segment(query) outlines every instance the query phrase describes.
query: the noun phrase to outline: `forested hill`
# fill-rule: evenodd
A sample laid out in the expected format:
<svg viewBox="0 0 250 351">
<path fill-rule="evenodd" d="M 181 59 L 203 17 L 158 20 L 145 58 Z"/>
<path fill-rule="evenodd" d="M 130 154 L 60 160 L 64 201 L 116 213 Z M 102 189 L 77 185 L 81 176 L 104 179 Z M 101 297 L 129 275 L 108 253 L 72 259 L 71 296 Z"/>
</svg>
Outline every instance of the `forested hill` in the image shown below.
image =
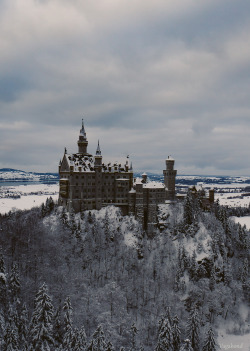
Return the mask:
<svg viewBox="0 0 250 351">
<path fill-rule="evenodd" d="M 98 211 L 88 211 L 77 215 L 69 214 L 49 200 L 45 206 L 27 211 L 11 213 L 0 217 L 0 244 L 2 248 L 0 256 L 0 338 L 1 350 L 86 350 L 90 351 L 111 350 L 174 350 L 213 350 L 218 328 L 226 328 L 233 333 L 248 333 L 249 317 L 249 286 L 248 265 L 249 231 L 229 220 L 227 210 L 216 203 L 211 212 L 203 212 L 197 199 L 188 194 L 185 203 L 178 203 L 169 208 L 160 207 L 159 218 L 161 232 L 157 229 L 153 235 L 148 236 L 133 217 L 123 217 L 117 208 L 111 206 Z"/>
</svg>

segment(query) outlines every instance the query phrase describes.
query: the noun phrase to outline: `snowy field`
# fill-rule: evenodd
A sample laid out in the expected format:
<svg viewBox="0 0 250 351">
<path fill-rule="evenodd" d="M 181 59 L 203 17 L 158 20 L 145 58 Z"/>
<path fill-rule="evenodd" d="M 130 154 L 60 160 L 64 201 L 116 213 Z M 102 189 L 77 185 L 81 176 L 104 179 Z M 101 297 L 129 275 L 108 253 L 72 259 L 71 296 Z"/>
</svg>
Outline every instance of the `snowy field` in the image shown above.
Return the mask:
<svg viewBox="0 0 250 351">
<path fill-rule="evenodd" d="M 11 182 L 13 177 L 12 172 L 8 172 L 10 173 L 6 179 L 2 176 L 5 182 L 0 183 L 0 213 L 4 214 L 13 209 L 29 209 L 35 206 L 40 206 L 50 195 L 54 200 L 58 200 L 58 183 L 54 184 L 44 184 L 40 182 L 36 182 L 37 178 L 32 174 L 32 182 L 28 182 L 24 184 L 16 182 L 8 183 L 9 180 Z M 215 200 L 219 199 L 220 205 L 226 205 L 230 207 L 234 207 L 238 206 L 243 207 L 248 207 L 250 203 L 250 195 L 245 191 L 249 189 L 249 178 L 245 177 L 235 177 L 224 179 L 224 183 L 222 184 L 222 180 L 215 177 L 201 177 L 195 176 L 195 178 L 202 187 L 207 191 L 211 188 L 215 188 Z M 187 182 L 194 178 L 193 176 L 179 176 L 178 179 L 186 180 Z M 188 185 L 182 184 L 183 188 L 187 191 Z M 15 172 L 15 178 L 19 173 Z M 21 173 L 23 179 L 25 178 Z M 209 180 L 211 183 L 207 184 Z"/>
<path fill-rule="evenodd" d="M 218 345 L 218 350 L 232 350 L 250 351 L 250 334 L 238 335 L 228 334 L 223 330 L 224 331 L 220 330 L 218 332 L 218 341 L 217 339 Z"/>
<path fill-rule="evenodd" d="M 250 196 L 245 196 L 241 195 L 244 193 L 233 192 L 225 193 L 227 192 L 224 193 L 215 193 L 215 200 L 219 199 L 220 205 L 222 205 L 232 207 L 248 207 L 250 203 Z"/>
<path fill-rule="evenodd" d="M 240 223 L 242 226 L 245 225 L 246 225 L 246 227 L 249 231 L 250 229 L 250 216 L 245 216 L 243 217 L 231 217 L 236 223 Z"/>
<path fill-rule="evenodd" d="M 47 198 L 51 196 L 54 201 L 57 201 L 58 197 L 58 184 L 44 184 L 40 183 L 36 184 L 28 183 L 24 185 L 18 185 L 6 186 L 4 185 L 0 186 L 0 213 L 3 214 L 8 213 L 11 209 L 11 211 L 18 210 L 24 210 L 39 206 L 46 201 Z"/>
</svg>

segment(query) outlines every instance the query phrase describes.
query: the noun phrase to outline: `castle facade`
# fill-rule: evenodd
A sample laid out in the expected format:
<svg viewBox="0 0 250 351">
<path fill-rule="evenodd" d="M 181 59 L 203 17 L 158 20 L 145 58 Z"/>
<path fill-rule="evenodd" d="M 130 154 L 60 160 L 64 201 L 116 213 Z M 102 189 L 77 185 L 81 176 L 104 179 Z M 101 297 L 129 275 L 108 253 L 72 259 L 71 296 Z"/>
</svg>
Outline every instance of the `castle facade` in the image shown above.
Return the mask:
<svg viewBox="0 0 250 351">
<path fill-rule="evenodd" d="M 97 147 L 95 156 L 88 153 L 88 143 L 83 121 L 78 141 L 78 153 L 68 154 L 66 148 L 62 159 L 59 164 L 59 174 L 60 178 L 59 189 L 59 205 L 63 206 L 68 210 L 77 212 L 86 210 L 99 209 L 111 204 L 120 207 L 124 215 L 128 214 L 133 215 L 140 221 L 144 229 L 149 229 L 156 224 L 157 206 L 166 202 L 167 200 L 172 201 L 175 199 L 175 179 L 177 171 L 174 168 L 174 159 L 170 157 L 166 160 L 166 168 L 163 172 L 164 176 L 164 183 L 154 182 L 148 181 L 146 173 L 140 178 L 134 179 L 133 170 L 128 158 L 124 165 L 116 163 L 112 164 L 103 162 L 99 141 Z"/>
</svg>

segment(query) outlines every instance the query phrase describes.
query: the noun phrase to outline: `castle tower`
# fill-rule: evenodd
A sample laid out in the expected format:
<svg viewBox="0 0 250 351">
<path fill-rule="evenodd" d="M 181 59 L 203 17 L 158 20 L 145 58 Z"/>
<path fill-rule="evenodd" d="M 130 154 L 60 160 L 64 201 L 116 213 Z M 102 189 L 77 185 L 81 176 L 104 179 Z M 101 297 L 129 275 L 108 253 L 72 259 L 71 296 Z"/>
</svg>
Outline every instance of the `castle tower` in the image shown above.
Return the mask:
<svg viewBox="0 0 250 351">
<path fill-rule="evenodd" d="M 166 188 L 168 189 L 167 194 L 167 200 L 174 200 L 175 198 L 175 181 L 177 172 L 178 171 L 174 170 L 174 164 L 175 160 L 170 156 L 169 155 L 167 160 L 166 158 L 166 170 L 163 171 L 164 177 L 164 183 Z"/>
<path fill-rule="evenodd" d="M 102 205 L 102 158 L 100 146 L 99 141 L 98 139 L 98 146 L 97 144 L 96 155 L 94 156 L 94 160 L 95 180 L 95 186 L 96 184 L 95 192 L 95 196 L 96 208 L 97 210 L 101 209 Z"/>
<path fill-rule="evenodd" d="M 78 153 L 84 154 L 88 154 L 87 151 L 88 142 L 87 140 L 86 133 L 84 127 L 83 118 L 82 121 L 82 127 L 80 131 L 79 139 L 77 143 L 78 143 Z"/>
</svg>

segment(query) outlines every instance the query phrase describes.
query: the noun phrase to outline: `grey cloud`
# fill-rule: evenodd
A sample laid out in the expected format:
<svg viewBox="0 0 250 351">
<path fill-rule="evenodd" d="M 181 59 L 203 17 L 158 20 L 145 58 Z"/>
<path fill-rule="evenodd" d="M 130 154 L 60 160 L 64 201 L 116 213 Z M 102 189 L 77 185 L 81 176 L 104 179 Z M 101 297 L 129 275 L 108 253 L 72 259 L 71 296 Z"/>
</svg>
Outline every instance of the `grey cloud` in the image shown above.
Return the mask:
<svg viewBox="0 0 250 351">
<path fill-rule="evenodd" d="M 248 34 L 249 27 L 246 22 L 250 4 L 243 0 L 240 5 L 234 1 L 187 1 L 180 6 L 173 2 L 156 1 L 153 6 L 150 1 L 137 2 L 129 9 L 124 1 L 104 3 L 98 6 L 98 2 L 60 1 L 45 1 L 35 2 L 29 0 L 26 13 L 22 8 L 5 9 L 1 16 L 2 42 L 3 54 L 0 59 L 0 73 L 2 77 L 0 88 L 0 133 L 4 148 L 1 154 L 2 166 L 21 167 L 21 163 L 28 170 L 55 171 L 65 145 L 72 152 L 77 150 L 76 142 L 82 117 L 84 117 L 91 152 L 95 151 L 97 139 L 100 139 L 105 158 L 115 158 L 130 153 L 135 168 L 139 170 L 163 170 L 165 157 L 170 154 L 175 157 L 179 173 L 228 172 L 250 172 L 244 160 L 249 158 L 249 139 L 245 132 L 250 123 L 249 116 L 250 105 L 248 100 L 250 48 Z M 18 122 L 27 124 L 27 128 L 9 130 L 5 125 Z"/>
</svg>

